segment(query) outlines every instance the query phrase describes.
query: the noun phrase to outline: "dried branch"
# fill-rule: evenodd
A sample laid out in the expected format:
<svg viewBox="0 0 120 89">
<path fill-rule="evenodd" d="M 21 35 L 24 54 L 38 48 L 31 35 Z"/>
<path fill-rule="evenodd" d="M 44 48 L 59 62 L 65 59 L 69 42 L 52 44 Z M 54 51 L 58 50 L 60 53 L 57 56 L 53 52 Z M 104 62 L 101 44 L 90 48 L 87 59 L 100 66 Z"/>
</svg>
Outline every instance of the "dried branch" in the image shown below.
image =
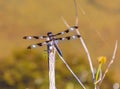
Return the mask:
<svg viewBox="0 0 120 89">
<path fill-rule="evenodd" d="M 94 76 L 94 71 L 91 59 L 90 54 L 87 48 L 87 46 L 86 46 L 84 41 L 82 37 L 80 37 L 80 40 L 87 55 L 90 67 L 92 75 L 93 81 L 95 77 Z M 62 16 L 62 19 L 64 23 L 69 29 L 70 27 L 66 21 Z M 81 35 L 78 29 L 76 29 L 77 34 L 80 35 Z M 69 27 L 68 27 L 68 26 L 69 26 Z"/>
<path fill-rule="evenodd" d="M 101 84 L 107 73 L 110 67 L 114 61 L 115 59 L 116 53 L 118 46 L 118 41 L 116 41 L 115 46 L 113 53 L 113 54 L 112 58 L 107 67 L 104 74 L 103 75 L 103 76 L 99 84 L 99 88 Z"/>
<path fill-rule="evenodd" d="M 90 54 L 86 45 L 82 37 L 82 36 L 80 38 L 80 40 L 81 42 L 85 51 L 87 55 L 90 67 L 92 75 L 93 81 L 95 77 L 94 72 L 92 61 L 90 55 Z M 75 9 L 77 10 L 75 10 L 76 16 L 76 23 L 75 23 L 77 27 L 78 25 L 78 8 L 76 0 L 74 0 Z M 76 33 L 79 35 L 81 35 L 80 33 L 78 29 L 76 29 Z"/>
<path fill-rule="evenodd" d="M 90 55 L 90 54 L 86 45 L 82 37 L 82 36 L 80 38 L 80 40 L 86 53 L 88 58 L 89 64 L 91 70 L 92 76 L 93 81 L 95 77 L 94 72 L 92 61 Z M 76 0 L 74 0 L 75 10 L 76 14 L 75 17 L 76 15 L 75 25 L 78 26 L 78 9 Z M 69 28 L 70 28 L 70 27 L 66 20 L 62 17 L 62 19 L 65 25 Z M 78 29 L 75 30 L 78 35 L 81 35 L 80 33 Z"/>
<path fill-rule="evenodd" d="M 68 69 L 72 74 L 82 87 L 84 89 L 86 89 L 84 85 L 83 84 L 75 74 L 69 66 L 64 59 L 59 53 L 57 50 L 56 50 L 60 58 L 66 66 Z"/>
</svg>

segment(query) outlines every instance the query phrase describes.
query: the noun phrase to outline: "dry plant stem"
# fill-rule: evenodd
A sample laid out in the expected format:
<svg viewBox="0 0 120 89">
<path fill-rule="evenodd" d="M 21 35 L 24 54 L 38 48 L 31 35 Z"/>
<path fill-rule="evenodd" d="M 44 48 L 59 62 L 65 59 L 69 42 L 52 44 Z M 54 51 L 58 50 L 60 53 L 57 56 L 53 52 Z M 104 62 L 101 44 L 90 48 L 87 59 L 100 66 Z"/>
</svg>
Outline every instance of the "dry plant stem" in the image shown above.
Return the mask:
<svg viewBox="0 0 120 89">
<path fill-rule="evenodd" d="M 104 74 L 103 75 L 103 76 L 100 82 L 98 87 L 100 87 L 101 84 L 107 73 L 111 65 L 114 61 L 116 54 L 116 53 L 118 46 L 118 41 L 116 41 L 115 46 L 113 53 L 113 54 L 112 58 L 107 67 Z"/>
<path fill-rule="evenodd" d="M 87 55 L 90 67 L 92 75 L 93 81 L 95 77 L 94 75 L 94 71 L 93 66 L 91 59 L 90 54 L 87 48 L 87 46 L 86 46 L 84 41 L 82 37 L 80 37 L 80 40 Z M 78 29 L 76 29 L 77 34 L 81 35 L 80 34 L 80 31 L 79 33 Z"/>
<path fill-rule="evenodd" d="M 48 56 L 49 54 L 48 58 L 49 64 L 49 80 L 50 86 L 49 84 L 49 89 L 56 89 L 55 84 L 55 52 L 56 52 L 53 46 L 53 51 L 49 52 Z"/>
<path fill-rule="evenodd" d="M 98 28 L 96 27 L 90 19 L 88 15 L 86 13 L 82 7 L 81 9 L 81 7 L 78 3 L 78 9 L 80 9 L 80 10 L 83 15 L 87 17 L 87 19 L 92 26 L 92 29 L 94 29 L 99 38 L 105 43 L 106 43 L 105 39 L 104 39 L 98 30 Z M 107 45 L 109 46 L 108 43 Z M 97 30 L 95 29 L 97 28 Z"/>
<path fill-rule="evenodd" d="M 93 81 L 95 77 L 94 72 L 92 61 L 90 55 L 90 54 L 86 45 L 82 37 L 82 36 L 80 38 L 80 40 L 81 42 L 85 51 L 87 55 L 90 67 L 92 75 Z M 75 14 L 76 20 L 75 21 L 75 25 L 78 26 L 78 8 L 76 0 L 74 0 L 75 10 L 76 16 Z M 76 33 L 79 35 L 81 35 L 80 33 L 78 29 L 76 29 Z M 83 10 L 82 11 L 83 13 Z"/>
<path fill-rule="evenodd" d="M 57 52 L 59 56 L 68 69 L 72 74 L 82 87 L 84 89 L 86 89 L 82 82 L 80 81 L 78 77 L 77 77 L 69 66 L 64 59 L 59 53 L 60 52 Z M 57 50 L 56 49 L 56 51 L 57 51 Z"/>
<path fill-rule="evenodd" d="M 80 40 L 87 55 L 90 67 L 92 75 L 93 81 L 94 79 L 94 71 L 91 59 L 90 54 L 87 48 L 87 46 L 86 46 L 84 41 L 82 37 L 80 37 Z M 64 18 L 62 16 L 62 19 L 65 25 L 69 28 L 70 28 L 70 27 Z M 76 29 L 76 33 L 79 35 L 81 35 L 78 29 Z"/>
<path fill-rule="evenodd" d="M 86 15 L 86 13 L 83 9 L 83 7 L 82 9 L 80 5 L 78 6 L 80 10 L 83 15 Z"/>
</svg>

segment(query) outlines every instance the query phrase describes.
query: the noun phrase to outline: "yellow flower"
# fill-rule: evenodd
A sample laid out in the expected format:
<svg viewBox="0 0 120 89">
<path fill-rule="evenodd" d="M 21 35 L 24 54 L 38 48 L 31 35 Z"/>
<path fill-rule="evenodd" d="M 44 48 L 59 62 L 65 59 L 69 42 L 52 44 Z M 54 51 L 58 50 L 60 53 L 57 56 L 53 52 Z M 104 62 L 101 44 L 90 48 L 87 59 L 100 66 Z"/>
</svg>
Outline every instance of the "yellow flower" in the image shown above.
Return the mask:
<svg viewBox="0 0 120 89">
<path fill-rule="evenodd" d="M 100 56 L 98 59 L 99 65 L 96 73 L 95 80 L 97 81 L 99 77 L 100 73 L 101 68 L 102 70 L 102 66 L 106 61 L 106 57 L 104 56 Z"/>
<path fill-rule="evenodd" d="M 98 59 L 99 64 L 104 64 L 106 61 L 106 57 L 104 56 L 100 56 Z"/>
</svg>

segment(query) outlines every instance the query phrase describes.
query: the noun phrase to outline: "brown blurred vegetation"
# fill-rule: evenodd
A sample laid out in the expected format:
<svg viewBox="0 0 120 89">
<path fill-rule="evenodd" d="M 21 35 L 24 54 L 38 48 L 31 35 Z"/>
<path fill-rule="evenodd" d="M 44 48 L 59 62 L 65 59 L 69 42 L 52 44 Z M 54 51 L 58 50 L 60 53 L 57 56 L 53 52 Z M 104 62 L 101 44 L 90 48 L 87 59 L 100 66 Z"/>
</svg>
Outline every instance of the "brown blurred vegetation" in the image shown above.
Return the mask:
<svg viewBox="0 0 120 89">
<path fill-rule="evenodd" d="M 56 0 L 17 0 L 0 0 L 0 57 L 0 89 L 23 89 L 27 88 L 34 89 L 48 89 L 48 79 L 47 58 L 47 54 L 44 54 L 45 47 L 32 50 L 32 53 L 25 50 L 28 44 L 36 43 L 36 41 L 26 41 L 21 38 L 25 35 L 46 35 L 47 31 L 51 31 L 54 33 L 61 32 L 59 31 L 64 31 L 66 28 L 60 17 L 63 16 L 67 20 L 70 25 L 74 25 L 75 19 L 75 10 L 73 0 L 64 0 L 66 1 L 60 0 L 56 1 Z M 86 13 L 84 16 L 79 9 L 79 25 L 80 31 L 85 41 L 90 52 L 92 58 L 93 63 L 97 68 L 97 63 L 96 58 L 102 55 L 107 57 L 109 62 L 112 55 L 113 50 L 116 38 L 119 42 L 120 35 L 119 37 L 120 29 L 119 31 L 120 25 L 120 5 L 119 7 L 120 1 L 118 0 L 105 0 L 104 2 L 100 0 L 77 0 L 79 6 L 77 7 L 81 7 Z M 80 77 L 87 71 L 90 76 L 90 72 L 85 53 L 79 41 L 77 40 L 73 40 L 66 42 L 60 42 L 59 45 L 62 51 L 65 58 L 77 75 Z M 56 64 L 56 83 L 58 89 L 70 89 L 69 86 L 76 86 L 72 89 L 80 89 L 80 87 L 68 70 L 61 67 L 65 67 L 57 57 Z M 104 81 L 102 89 L 112 89 L 112 83 L 116 82 L 120 83 L 119 73 L 120 73 L 119 67 L 120 63 L 119 56 L 120 51 L 118 47 L 116 59 Z M 87 75 L 83 80 L 86 86 L 87 86 L 91 89 L 92 85 L 91 84 L 91 77 Z M 108 62 L 103 66 L 103 70 L 105 68 Z"/>
</svg>

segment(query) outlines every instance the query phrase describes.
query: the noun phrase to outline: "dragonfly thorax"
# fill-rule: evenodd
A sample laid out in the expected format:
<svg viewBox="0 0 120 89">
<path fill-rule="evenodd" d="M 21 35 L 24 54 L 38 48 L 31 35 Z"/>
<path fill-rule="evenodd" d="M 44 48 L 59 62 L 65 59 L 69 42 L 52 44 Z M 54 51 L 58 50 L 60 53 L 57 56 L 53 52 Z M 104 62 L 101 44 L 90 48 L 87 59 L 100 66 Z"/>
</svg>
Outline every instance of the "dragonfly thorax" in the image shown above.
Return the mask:
<svg viewBox="0 0 120 89">
<path fill-rule="evenodd" d="M 48 35 L 47 40 L 53 40 L 53 36 L 52 32 L 48 32 L 47 35 L 47 37 Z"/>
</svg>

